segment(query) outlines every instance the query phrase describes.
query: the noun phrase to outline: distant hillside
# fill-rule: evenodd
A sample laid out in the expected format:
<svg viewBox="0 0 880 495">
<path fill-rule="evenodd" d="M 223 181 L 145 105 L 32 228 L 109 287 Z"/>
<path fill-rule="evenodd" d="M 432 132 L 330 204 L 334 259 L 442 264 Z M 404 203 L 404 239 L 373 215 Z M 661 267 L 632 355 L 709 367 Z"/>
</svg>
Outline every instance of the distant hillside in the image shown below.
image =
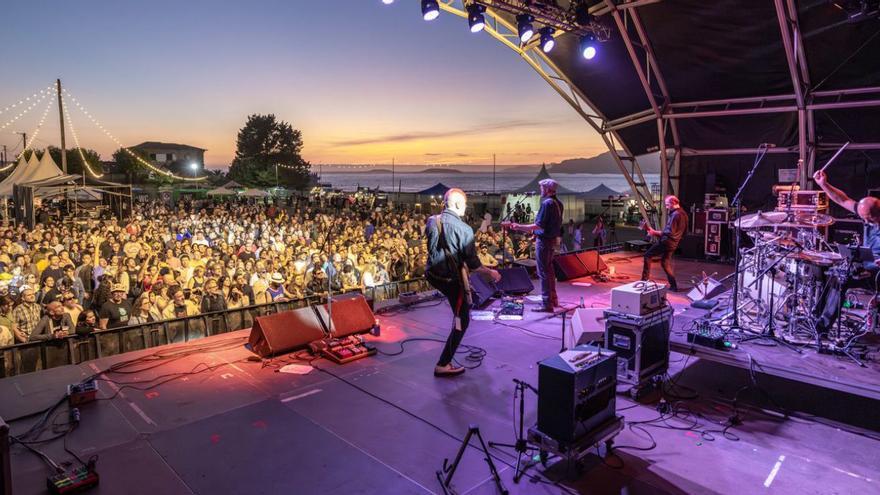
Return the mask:
<svg viewBox="0 0 880 495">
<path fill-rule="evenodd" d="M 463 172 L 457 169 L 445 168 L 430 168 L 417 172 L 423 174 L 459 174 Z"/>
<path fill-rule="evenodd" d="M 620 170 L 613 158 L 610 152 L 606 152 L 590 158 L 577 158 L 564 160 L 559 163 L 554 163 L 548 166 L 548 171 L 555 174 L 576 173 L 613 174 L 619 174 Z M 641 167 L 643 173 L 659 173 L 660 169 L 659 158 L 659 154 L 653 153 L 654 154 L 644 155 L 638 158 L 638 162 Z"/>
</svg>

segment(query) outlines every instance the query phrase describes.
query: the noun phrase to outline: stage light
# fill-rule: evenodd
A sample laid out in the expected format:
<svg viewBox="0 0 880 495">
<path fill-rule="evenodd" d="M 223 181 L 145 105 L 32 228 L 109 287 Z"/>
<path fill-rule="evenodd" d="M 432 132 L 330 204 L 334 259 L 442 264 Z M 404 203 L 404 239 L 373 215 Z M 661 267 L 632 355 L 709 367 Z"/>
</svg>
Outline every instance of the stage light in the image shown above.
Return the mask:
<svg viewBox="0 0 880 495">
<path fill-rule="evenodd" d="M 591 33 L 582 37 L 580 43 L 580 51 L 584 59 L 590 60 L 594 58 L 597 53 L 596 37 Z"/>
<path fill-rule="evenodd" d="M 534 34 L 534 28 L 532 22 L 535 19 L 529 14 L 523 13 L 516 16 L 518 33 L 520 39 L 522 43 L 525 43 L 531 39 Z"/>
<path fill-rule="evenodd" d="M 386 5 L 390 5 L 395 1 L 393 0 L 382 0 L 382 3 Z"/>
<path fill-rule="evenodd" d="M 539 30 L 540 36 L 540 44 L 541 48 L 544 53 L 548 53 L 554 48 L 555 44 L 555 40 L 553 36 L 554 32 L 554 28 L 547 26 L 549 27 L 544 27 Z"/>
<path fill-rule="evenodd" d="M 439 6 L 437 0 L 421 0 L 421 8 L 424 21 L 430 21 L 436 19 L 439 15 Z"/>
<path fill-rule="evenodd" d="M 468 5 L 466 9 L 468 13 L 468 21 L 471 33 L 477 33 L 481 31 L 485 28 L 485 18 L 482 12 L 485 12 L 485 7 L 482 5 L 473 3 Z"/>
<path fill-rule="evenodd" d="M 194 162 L 193 161 L 190 165 L 190 166 L 193 171 L 197 171 L 198 169 L 198 164 Z"/>
</svg>

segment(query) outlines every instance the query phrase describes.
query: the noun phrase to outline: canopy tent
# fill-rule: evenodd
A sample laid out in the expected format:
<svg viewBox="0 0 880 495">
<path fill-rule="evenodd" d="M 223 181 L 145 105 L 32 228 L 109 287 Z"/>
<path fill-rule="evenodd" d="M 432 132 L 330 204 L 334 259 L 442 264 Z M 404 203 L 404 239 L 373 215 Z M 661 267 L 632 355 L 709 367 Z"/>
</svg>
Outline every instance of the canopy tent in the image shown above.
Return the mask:
<svg viewBox="0 0 880 495">
<path fill-rule="evenodd" d="M 520 204 L 530 209 L 535 215 L 540 207 L 541 199 L 539 192 L 539 182 L 545 179 L 552 178 L 543 163 L 542 166 L 535 178 L 527 184 L 519 188 L 504 198 L 505 205 L 502 211 L 506 213 L 506 205 L 509 204 L 513 205 Z M 565 187 L 560 184 L 557 189 L 557 197 L 563 205 L 563 218 L 566 222 L 570 219 L 578 221 L 583 217 L 584 211 L 584 204 L 578 193 Z"/>
<path fill-rule="evenodd" d="M 539 182 L 545 179 L 552 178 L 546 168 L 546 164 L 542 164 L 541 168 L 535 178 L 527 184 L 519 188 L 512 193 L 516 194 L 535 193 L 539 192 Z M 578 193 L 560 184 L 557 189 L 557 196 L 578 194 Z"/>
<path fill-rule="evenodd" d="M 206 194 L 209 196 L 232 196 L 237 195 L 237 192 L 226 188 L 225 186 L 220 186 L 220 187 L 210 190 Z"/>
<path fill-rule="evenodd" d="M 236 189 L 247 189 L 242 185 L 233 180 L 231 180 L 221 186 L 223 188 L 231 190 Z"/>
<path fill-rule="evenodd" d="M 417 195 L 426 196 L 443 196 L 451 187 L 444 185 L 441 181 L 436 184 L 428 188 L 423 190 L 416 193 Z"/>
<path fill-rule="evenodd" d="M 42 158 L 38 160 L 35 153 L 33 151 L 27 163 L 23 163 L 23 156 L 19 161 L 15 168 L 6 179 L 0 182 L 0 196 L 7 197 L 11 197 L 13 193 L 13 186 L 17 184 L 22 184 L 30 182 L 62 176 L 63 174 L 61 170 L 55 163 L 50 153 L 44 152 Z"/>
<path fill-rule="evenodd" d="M 241 193 L 241 197 L 258 198 L 263 198 L 271 196 L 268 192 L 254 188 L 250 188 Z"/>
<path fill-rule="evenodd" d="M 704 193 L 723 187 L 731 198 L 751 167 L 759 143 L 775 143 L 743 196 L 744 204 L 755 209 L 771 199 L 769 192 L 780 168 L 795 168 L 803 158 L 802 187 L 843 142 L 853 142 L 828 172 L 831 181 L 858 198 L 880 179 L 880 58 L 880 38 L 877 34 L 880 21 L 875 0 L 847 2 L 828 0 L 803 1 L 785 0 L 666 0 L 645 2 L 589 2 L 589 10 L 605 28 L 594 59 L 582 58 L 577 32 L 559 33 L 553 50 L 545 55 L 535 42 L 525 44 L 521 53 L 604 140 L 622 170 L 626 171 L 636 198 L 651 199 L 649 187 L 640 177 L 638 157 L 658 150 L 663 157 L 662 193 L 678 193 L 686 205 L 702 201 Z M 490 7 L 486 14 L 500 20 L 498 30 L 516 32 L 516 13 Z M 566 14 L 572 1 L 549 2 L 550 9 Z"/>
<path fill-rule="evenodd" d="M 625 193 L 621 193 L 614 190 L 602 183 L 600 185 L 590 190 L 580 194 L 580 198 L 587 200 L 607 200 L 611 195 L 615 197 Z"/>
<path fill-rule="evenodd" d="M 90 177 L 60 174 L 57 176 L 20 184 L 15 184 L 13 188 L 13 197 L 15 204 L 15 217 L 18 222 L 22 222 L 30 228 L 34 228 L 35 220 L 35 198 L 41 198 L 46 199 L 51 197 L 64 195 L 67 200 L 72 200 L 76 210 L 78 198 L 100 200 L 118 219 L 125 220 L 130 216 L 132 208 L 131 186 L 105 181 Z"/>
</svg>

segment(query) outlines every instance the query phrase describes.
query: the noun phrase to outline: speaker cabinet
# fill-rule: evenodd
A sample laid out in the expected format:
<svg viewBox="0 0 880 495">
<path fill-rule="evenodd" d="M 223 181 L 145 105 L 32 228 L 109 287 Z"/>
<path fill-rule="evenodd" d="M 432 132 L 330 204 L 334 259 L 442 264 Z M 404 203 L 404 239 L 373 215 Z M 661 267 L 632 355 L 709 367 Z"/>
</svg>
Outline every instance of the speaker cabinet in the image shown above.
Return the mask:
<svg viewBox="0 0 880 495">
<path fill-rule="evenodd" d="M 553 263 L 557 279 L 563 281 L 583 277 L 588 275 L 587 269 L 578 257 L 577 254 L 562 254 L 554 257 Z"/>
<path fill-rule="evenodd" d="M 339 338 L 351 335 L 369 332 L 375 325 L 375 316 L 363 295 L 357 294 L 333 298 L 331 311 L 332 315 L 332 323 L 328 318 L 328 313 L 326 304 L 317 307 L 317 313 L 332 337 Z"/>
<path fill-rule="evenodd" d="M 540 432 L 562 444 L 570 444 L 613 418 L 615 414 L 616 368 L 616 357 L 613 353 L 594 346 L 582 345 L 539 362 L 538 377 L 539 383 L 537 428 Z M 600 355 L 582 365 L 570 362 L 583 352 L 593 352 Z"/>
<path fill-rule="evenodd" d="M 506 294 L 519 295 L 528 294 L 534 290 L 534 286 L 527 270 L 525 267 L 517 266 L 519 267 L 505 268 L 497 269 L 501 276 L 501 281 L 496 285 L 499 291 Z"/>
<path fill-rule="evenodd" d="M 686 295 L 690 300 L 695 302 L 703 300 L 712 299 L 723 293 L 725 289 L 723 285 L 713 278 L 709 277 L 704 281 L 697 283 L 691 291 Z"/>
<path fill-rule="evenodd" d="M 305 307 L 292 311 L 288 311 L 255 318 L 248 342 L 251 350 L 262 357 L 267 357 L 294 351 L 305 347 L 311 342 L 325 337 L 322 323 L 311 307 Z"/>
<path fill-rule="evenodd" d="M 588 275 L 602 272 L 607 269 L 607 266 L 601 257 L 598 251 L 594 250 L 589 250 L 576 253 L 577 258 L 581 261 Z"/>
<path fill-rule="evenodd" d="M 578 308 L 574 312 L 571 318 L 571 326 L 575 345 L 582 345 L 597 341 L 601 341 L 604 337 L 605 329 L 604 318 L 604 308 Z"/>
<path fill-rule="evenodd" d="M 493 299 L 498 295 L 498 289 L 494 282 L 485 278 L 481 275 L 477 273 L 471 273 L 469 277 L 473 306 L 477 308 L 483 308 L 489 305 Z"/>
</svg>

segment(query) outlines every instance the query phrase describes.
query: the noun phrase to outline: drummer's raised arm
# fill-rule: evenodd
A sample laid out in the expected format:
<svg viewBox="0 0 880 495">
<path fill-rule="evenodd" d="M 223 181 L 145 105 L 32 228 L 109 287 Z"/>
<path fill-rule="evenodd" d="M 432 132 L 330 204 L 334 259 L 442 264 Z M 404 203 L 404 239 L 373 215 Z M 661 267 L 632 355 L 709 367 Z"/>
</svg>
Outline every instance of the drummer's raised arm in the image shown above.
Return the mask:
<svg viewBox="0 0 880 495">
<path fill-rule="evenodd" d="M 820 186 L 821 189 L 826 192 L 831 200 L 844 208 L 854 213 L 856 212 L 856 201 L 851 198 L 841 190 L 833 186 L 827 182 L 827 176 L 823 170 L 818 170 L 813 176 L 815 183 Z"/>
</svg>

